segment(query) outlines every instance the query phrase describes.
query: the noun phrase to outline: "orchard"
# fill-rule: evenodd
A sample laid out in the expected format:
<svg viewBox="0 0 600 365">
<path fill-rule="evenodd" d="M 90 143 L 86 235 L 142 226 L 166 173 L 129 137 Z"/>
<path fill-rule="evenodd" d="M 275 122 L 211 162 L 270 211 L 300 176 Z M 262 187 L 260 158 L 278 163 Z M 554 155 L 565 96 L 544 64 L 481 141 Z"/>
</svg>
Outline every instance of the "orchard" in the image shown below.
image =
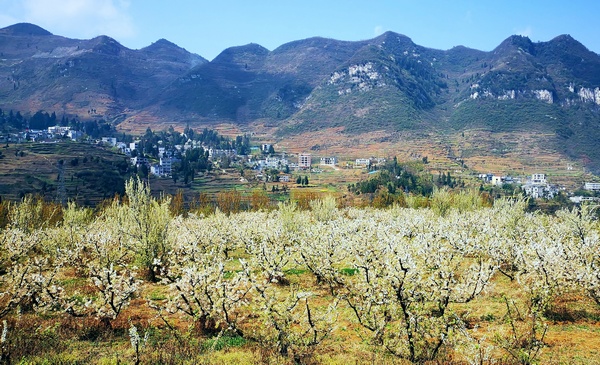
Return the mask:
<svg viewBox="0 0 600 365">
<path fill-rule="evenodd" d="M 142 180 L 130 180 L 126 185 L 126 197 L 113 199 L 94 211 L 71 204 L 64 208 L 27 197 L 18 204 L 3 203 L 7 222 L 0 232 L 0 363 L 40 364 L 45 363 L 185 363 L 344 364 L 348 363 L 481 364 L 591 363 L 600 356 L 600 227 L 594 207 L 586 206 L 552 215 L 526 213 L 524 200 L 497 200 L 491 205 L 474 193 L 435 192 L 424 207 L 398 206 L 386 209 L 339 207 L 332 196 L 311 201 L 307 210 L 292 202 L 280 203 L 277 208 L 227 214 L 220 211 L 173 214 L 169 197 L 154 198 Z"/>
</svg>

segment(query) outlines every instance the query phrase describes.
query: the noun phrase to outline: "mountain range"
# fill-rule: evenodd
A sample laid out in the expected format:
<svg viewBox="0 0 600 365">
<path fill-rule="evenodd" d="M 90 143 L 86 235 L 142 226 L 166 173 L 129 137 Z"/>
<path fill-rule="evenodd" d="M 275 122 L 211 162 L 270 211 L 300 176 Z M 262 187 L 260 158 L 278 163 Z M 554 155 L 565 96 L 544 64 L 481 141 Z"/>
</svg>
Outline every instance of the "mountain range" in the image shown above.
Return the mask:
<svg viewBox="0 0 600 365">
<path fill-rule="evenodd" d="M 550 142 L 557 151 L 595 171 L 600 170 L 600 56 L 568 35 L 561 35 L 547 42 L 533 42 L 524 36 L 510 36 L 493 50 L 486 52 L 460 46 L 447 50 L 437 50 L 417 45 L 404 35 L 388 32 L 369 40 L 350 42 L 316 37 L 287 43 L 271 51 L 257 44 L 227 48 L 210 62 L 166 40 L 160 40 L 140 50 L 129 50 L 110 37 L 102 36 L 89 40 L 76 40 L 54 35 L 35 25 L 22 23 L 0 29 L 0 107 L 34 113 L 39 110 L 88 118 L 103 118 L 116 124 L 143 121 L 150 126 L 171 123 L 183 125 L 229 123 L 244 131 L 251 131 L 259 125 L 269 127 L 278 138 L 334 128 L 349 137 L 371 132 L 434 131 L 441 134 L 480 128 L 493 133 L 538 132 L 551 135 Z"/>
</svg>

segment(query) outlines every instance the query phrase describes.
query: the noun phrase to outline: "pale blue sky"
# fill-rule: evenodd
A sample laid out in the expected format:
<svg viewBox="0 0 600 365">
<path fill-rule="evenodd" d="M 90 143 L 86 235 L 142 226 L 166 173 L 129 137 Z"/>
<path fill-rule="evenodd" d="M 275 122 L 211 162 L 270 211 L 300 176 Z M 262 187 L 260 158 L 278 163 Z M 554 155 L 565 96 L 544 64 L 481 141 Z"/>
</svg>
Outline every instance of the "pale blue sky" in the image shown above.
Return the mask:
<svg viewBox="0 0 600 365">
<path fill-rule="evenodd" d="M 0 0 L 0 27 L 23 21 L 39 25 L 55 34 L 73 38 L 89 38 L 102 34 L 111 36 L 127 47 L 136 49 L 144 47 L 161 38 L 167 39 L 210 60 L 229 47 L 251 43 L 257 43 L 271 50 L 290 41 L 316 36 L 345 40 L 368 40 L 388 30 L 409 36 L 418 45 L 440 49 L 448 49 L 458 45 L 489 51 L 512 34 L 528 35 L 533 41 L 547 41 L 561 34 L 569 34 L 596 53 L 600 53 L 600 0 L 586 0 L 557 1 L 551 0 L 460 1 L 406 0 L 307 0 L 301 1 L 281 0 L 16 0 Z"/>
</svg>

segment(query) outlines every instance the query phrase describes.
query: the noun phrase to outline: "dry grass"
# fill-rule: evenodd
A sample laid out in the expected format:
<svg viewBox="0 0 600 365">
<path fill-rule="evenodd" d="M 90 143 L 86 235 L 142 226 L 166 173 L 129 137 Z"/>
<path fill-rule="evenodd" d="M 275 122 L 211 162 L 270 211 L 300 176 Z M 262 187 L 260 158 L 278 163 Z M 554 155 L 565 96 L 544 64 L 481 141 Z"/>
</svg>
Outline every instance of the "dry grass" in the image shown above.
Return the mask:
<svg viewBox="0 0 600 365">
<path fill-rule="evenodd" d="M 201 343 L 209 339 L 192 327 L 190 318 L 177 315 L 169 315 L 165 317 L 171 329 L 157 316 L 157 312 L 147 306 L 149 298 L 159 303 L 164 300 L 165 287 L 158 284 L 144 283 L 139 294 L 117 320 L 113 321 L 111 329 L 104 328 L 100 322 L 90 317 L 75 318 L 60 314 L 49 316 L 39 316 L 31 313 L 9 318 L 9 340 L 13 344 L 12 355 L 23 359 L 23 364 L 66 363 L 113 364 L 133 361 L 134 356 L 126 332 L 132 323 L 142 332 L 150 331 L 150 340 L 141 353 L 142 360 L 153 363 L 236 364 L 292 364 L 291 359 L 279 356 L 276 352 L 257 343 L 250 341 L 241 346 L 228 347 L 215 351 L 202 349 Z M 539 359 L 541 364 L 598 364 L 600 356 L 600 308 L 580 293 L 570 292 L 560 296 L 553 302 L 552 311 L 545 316 L 548 329 Z M 310 356 L 303 360 L 308 364 L 407 364 L 407 362 L 393 357 L 380 348 L 370 344 L 368 332 L 357 324 L 350 309 L 342 301 L 338 309 L 338 318 L 331 334 Z M 491 339 L 495 333 L 506 334 L 506 307 L 502 299 L 507 296 L 519 303 L 526 301 L 526 294 L 520 291 L 518 284 L 501 275 L 496 276 L 490 289 L 471 303 L 454 305 L 452 309 L 464 318 L 469 328 L 478 328 L 477 333 Z M 291 266 L 287 276 L 292 284 L 313 291 L 316 296 L 313 305 L 326 306 L 331 298 L 327 288 L 317 286 L 312 274 Z M 450 350 L 442 364 L 455 357 Z M 496 358 L 503 358 L 503 353 L 496 349 Z M 69 271 L 64 277 L 71 277 L 74 273 Z M 256 314 L 248 313 L 251 320 Z M 287 287 L 281 287 L 284 295 Z"/>
</svg>

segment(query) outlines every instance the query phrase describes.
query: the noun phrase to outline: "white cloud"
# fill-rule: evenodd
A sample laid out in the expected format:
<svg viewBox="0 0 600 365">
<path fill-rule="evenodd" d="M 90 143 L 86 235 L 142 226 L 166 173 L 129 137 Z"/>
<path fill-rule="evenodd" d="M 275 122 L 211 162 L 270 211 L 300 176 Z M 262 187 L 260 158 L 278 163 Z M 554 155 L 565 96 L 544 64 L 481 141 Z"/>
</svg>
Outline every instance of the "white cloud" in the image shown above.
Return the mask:
<svg viewBox="0 0 600 365">
<path fill-rule="evenodd" d="M 129 1 L 119 0 L 23 0 L 24 20 L 40 26 L 56 34 L 70 37 L 83 38 L 89 38 L 100 35 L 107 35 L 119 39 L 132 38 L 136 32 L 131 18 L 128 13 Z"/>
<path fill-rule="evenodd" d="M 526 28 L 520 30 L 516 30 L 515 33 L 515 34 L 528 37 L 529 37 L 530 39 L 533 34 L 533 30 L 531 26 L 527 26 Z"/>
<path fill-rule="evenodd" d="M 384 30 L 383 26 L 379 25 L 377 25 L 374 29 L 374 36 L 376 37 L 384 33 Z"/>
</svg>

